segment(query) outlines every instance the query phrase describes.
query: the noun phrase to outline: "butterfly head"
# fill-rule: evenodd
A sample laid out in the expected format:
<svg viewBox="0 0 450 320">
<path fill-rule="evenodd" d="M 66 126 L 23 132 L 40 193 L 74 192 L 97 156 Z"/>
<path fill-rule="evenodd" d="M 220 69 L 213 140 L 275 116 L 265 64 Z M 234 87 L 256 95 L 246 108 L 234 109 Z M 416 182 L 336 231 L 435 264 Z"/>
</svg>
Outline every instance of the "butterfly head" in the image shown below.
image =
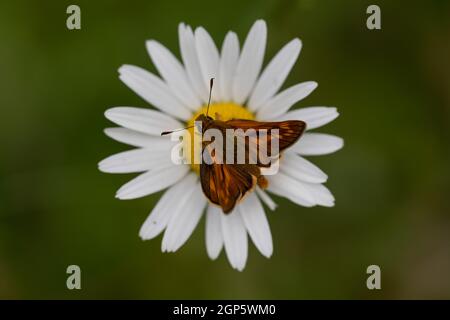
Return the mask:
<svg viewBox="0 0 450 320">
<path fill-rule="evenodd" d="M 215 120 L 212 117 L 205 114 L 200 114 L 195 120 L 195 121 L 202 122 L 210 122 Z"/>
<path fill-rule="evenodd" d="M 202 128 L 208 128 L 209 126 L 214 120 L 213 118 L 205 114 L 200 114 L 195 120 L 195 126 L 198 131 L 201 132 L 203 131 Z"/>
</svg>

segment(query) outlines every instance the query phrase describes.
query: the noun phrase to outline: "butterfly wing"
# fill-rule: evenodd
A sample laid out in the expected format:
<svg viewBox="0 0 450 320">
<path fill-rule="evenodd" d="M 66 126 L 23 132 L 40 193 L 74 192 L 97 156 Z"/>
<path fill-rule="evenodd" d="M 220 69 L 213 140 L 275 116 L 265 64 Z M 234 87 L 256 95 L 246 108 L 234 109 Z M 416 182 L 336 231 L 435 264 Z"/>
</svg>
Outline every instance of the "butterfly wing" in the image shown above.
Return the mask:
<svg viewBox="0 0 450 320">
<path fill-rule="evenodd" d="M 235 146 L 239 146 L 239 141 L 245 141 L 246 147 L 246 159 L 245 163 L 255 163 L 261 167 L 270 167 L 271 163 L 278 157 L 279 153 L 291 146 L 301 137 L 306 127 L 306 122 L 295 120 L 276 122 L 261 122 L 250 120 L 232 119 L 224 123 L 234 130 L 236 136 L 241 135 L 241 139 L 234 140 Z M 235 151 L 235 157 L 239 154 Z M 279 145 L 276 148 L 275 142 Z"/>
<path fill-rule="evenodd" d="M 276 122 L 261 122 L 252 120 L 233 119 L 225 122 L 230 128 L 246 130 L 250 129 L 259 130 L 267 130 L 268 134 L 263 137 L 269 140 L 276 138 L 279 140 L 279 152 L 283 151 L 295 143 L 302 135 L 306 128 L 306 124 L 304 121 L 296 120 L 292 120 Z M 270 135 L 270 131 L 274 129 L 278 129 L 278 134 Z"/>
<path fill-rule="evenodd" d="M 228 213 L 232 211 L 237 203 L 251 190 L 253 189 L 260 176 L 260 170 L 257 165 L 245 164 L 231 164 L 219 163 L 215 158 L 216 154 L 215 151 L 210 149 L 212 145 L 204 145 L 204 157 L 210 157 L 207 161 L 203 161 L 200 165 L 200 173 L 201 185 L 204 193 L 211 202 L 221 207 L 224 213 Z"/>
</svg>

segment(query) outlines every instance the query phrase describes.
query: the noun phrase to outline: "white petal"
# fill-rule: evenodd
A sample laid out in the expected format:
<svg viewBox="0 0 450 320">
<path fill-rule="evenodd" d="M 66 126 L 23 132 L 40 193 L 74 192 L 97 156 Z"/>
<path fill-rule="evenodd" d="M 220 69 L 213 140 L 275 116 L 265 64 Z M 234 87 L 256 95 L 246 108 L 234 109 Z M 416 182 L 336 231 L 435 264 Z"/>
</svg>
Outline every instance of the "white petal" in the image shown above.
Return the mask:
<svg viewBox="0 0 450 320">
<path fill-rule="evenodd" d="M 333 135 L 318 133 L 305 133 L 300 139 L 299 141 L 294 144 L 291 148 L 291 150 L 298 153 L 302 155 L 323 155 L 332 153 L 342 148 L 343 146 L 343 139 L 339 137 Z"/>
<path fill-rule="evenodd" d="M 224 241 L 225 249 L 228 259 L 232 267 L 240 271 L 244 269 L 246 263 L 248 251 L 248 245 L 247 234 L 244 223 L 240 214 L 239 210 L 235 208 L 231 213 L 227 214 L 221 214 L 222 233 Z"/>
<path fill-rule="evenodd" d="M 182 103 L 192 110 L 196 110 L 201 104 L 201 102 L 194 92 L 188 80 L 188 77 L 183 67 L 170 51 L 158 42 L 153 40 L 150 40 L 146 42 L 147 49 L 153 62 L 161 76 L 165 79 L 168 85 L 171 89 L 174 95 L 176 95 Z"/>
<path fill-rule="evenodd" d="M 189 190 L 184 191 L 190 194 L 190 196 L 182 205 L 182 209 L 177 211 L 171 218 L 169 222 L 162 241 L 162 251 L 173 252 L 178 250 L 188 239 L 197 225 L 205 208 L 207 201 L 201 189 L 200 183 L 197 183 Z"/>
<path fill-rule="evenodd" d="M 272 255 L 273 251 L 272 237 L 270 229 L 265 212 L 259 200 L 255 194 L 251 192 L 247 197 L 238 207 L 247 230 L 249 234 L 255 245 L 258 249 L 264 256 L 268 258 Z"/>
<path fill-rule="evenodd" d="M 123 65 L 119 70 L 120 75 L 119 77 L 125 84 L 146 101 L 162 111 L 182 120 L 188 120 L 191 116 L 191 112 L 184 106 L 179 101 L 171 92 L 169 87 L 160 78 L 145 70 L 136 66 L 129 65 Z"/>
<path fill-rule="evenodd" d="M 197 178 L 195 173 L 189 174 L 179 182 L 171 187 L 166 191 L 153 209 L 151 213 L 147 218 L 141 228 L 139 233 L 140 237 L 144 240 L 152 239 L 161 233 L 166 227 L 172 215 L 173 215 L 180 210 L 184 210 L 182 204 L 189 200 L 189 195 L 186 191 L 194 188 Z"/>
<path fill-rule="evenodd" d="M 160 136 L 161 132 L 164 131 L 181 127 L 183 125 L 176 120 L 165 114 L 157 111 L 146 109 L 130 107 L 116 107 L 108 109 L 105 113 L 105 117 L 115 123 L 126 128 L 153 135 Z"/>
<path fill-rule="evenodd" d="M 239 43 L 237 35 L 233 32 L 228 32 L 223 43 L 221 52 L 221 56 L 219 66 L 219 78 L 217 84 L 220 90 L 221 96 L 223 101 L 228 102 L 232 100 L 232 83 L 237 64 L 239 57 Z"/>
<path fill-rule="evenodd" d="M 190 26 L 185 26 L 182 22 L 179 26 L 179 40 L 180 50 L 184 65 L 189 79 L 191 83 L 193 88 L 202 101 L 203 103 L 207 103 L 208 99 L 209 91 L 208 83 L 204 83 L 202 72 L 200 68 L 200 63 L 198 59 L 197 51 L 196 47 L 194 34 Z"/>
<path fill-rule="evenodd" d="M 330 191 L 324 185 L 320 184 L 304 183 L 313 195 L 317 204 L 323 206 L 329 207 L 333 207 L 335 201 L 334 197 Z"/>
<path fill-rule="evenodd" d="M 312 163 L 300 156 L 299 156 L 292 152 L 284 153 L 281 161 L 280 170 L 288 175 L 297 179 L 301 181 L 313 183 L 322 183 L 326 181 L 328 177 L 322 170 Z"/>
<path fill-rule="evenodd" d="M 146 171 L 165 163 L 171 161 L 170 154 L 171 145 L 166 145 L 163 149 L 151 148 L 153 149 L 136 149 L 123 152 L 113 155 L 103 160 L 99 164 L 99 170 L 103 172 L 112 173 L 129 173 Z"/>
<path fill-rule="evenodd" d="M 277 121 L 290 120 L 300 120 L 305 121 L 307 125 L 306 130 L 311 130 L 323 126 L 337 118 L 339 115 L 335 107 L 309 107 L 307 108 L 303 108 L 291 111 L 281 116 L 276 119 Z"/>
<path fill-rule="evenodd" d="M 151 147 L 155 146 L 157 147 L 165 145 L 171 145 L 174 143 L 167 137 L 154 136 L 134 131 L 126 128 L 120 127 L 116 127 L 114 128 L 108 128 L 104 129 L 104 133 L 109 137 L 119 142 L 120 142 L 137 147 Z"/>
<path fill-rule="evenodd" d="M 258 20 L 253 25 L 244 43 L 240 57 L 237 66 L 234 77 L 232 90 L 234 102 L 242 105 L 248 97 L 254 85 L 260 71 L 263 62 L 265 50 L 267 34 L 267 30 L 266 23 L 262 20 Z"/>
<path fill-rule="evenodd" d="M 265 103 L 258 109 L 257 114 L 257 118 L 262 120 L 266 120 L 275 118 L 282 115 L 292 106 L 299 101 L 306 97 L 317 87 L 317 83 L 312 81 L 308 81 L 293 86 L 283 91 L 275 96 Z"/>
<path fill-rule="evenodd" d="M 189 170 L 189 165 L 175 165 L 171 163 L 166 163 L 165 167 L 152 170 L 142 174 L 122 186 L 117 192 L 116 197 L 120 199 L 133 199 L 143 197 L 167 188 L 177 182 L 186 175 Z"/>
<path fill-rule="evenodd" d="M 279 89 L 285 80 L 297 59 L 301 49 L 301 41 L 298 39 L 294 39 L 283 47 L 270 62 L 265 69 L 258 80 L 250 97 L 248 105 L 250 110 L 255 111 L 271 98 Z"/>
<path fill-rule="evenodd" d="M 195 40 L 198 58 L 200 63 L 200 68 L 202 72 L 204 84 L 209 84 L 211 78 L 219 79 L 219 53 L 215 44 L 212 38 L 204 28 L 200 27 L 195 30 Z M 221 100 L 220 91 L 217 85 L 213 87 L 211 101 L 217 101 Z"/>
<path fill-rule="evenodd" d="M 281 172 L 277 174 L 272 176 L 265 177 L 269 179 L 269 185 L 267 190 L 275 194 L 286 198 L 297 204 L 307 207 L 315 206 L 315 199 L 308 188 L 301 182 Z"/>
<path fill-rule="evenodd" d="M 222 250 L 223 244 L 223 239 L 221 225 L 221 220 L 220 216 L 224 213 L 218 207 L 213 205 L 209 205 L 208 207 L 206 219 L 206 247 L 209 258 L 213 260 L 217 258 Z"/>
<path fill-rule="evenodd" d="M 277 205 L 267 193 L 260 188 L 258 187 L 256 187 L 256 192 L 261 200 L 268 206 L 270 210 L 274 211 L 276 209 Z"/>
</svg>

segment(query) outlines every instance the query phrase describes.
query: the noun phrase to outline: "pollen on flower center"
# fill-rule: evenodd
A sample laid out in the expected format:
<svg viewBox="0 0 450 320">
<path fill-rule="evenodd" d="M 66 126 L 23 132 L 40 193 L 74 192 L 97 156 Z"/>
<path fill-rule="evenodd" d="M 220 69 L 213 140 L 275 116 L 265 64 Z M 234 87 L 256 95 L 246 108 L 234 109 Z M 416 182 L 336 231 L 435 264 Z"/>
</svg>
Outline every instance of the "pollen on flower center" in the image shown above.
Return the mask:
<svg viewBox="0 0 450 320">
<path fill-rule="evenodd" d="M 210 105 L 209 110 L 209 116 L 215 119 L 218 113 L 220 120 L 225 121 L 233 119 L 243 119 L 254 120 L 254 115 L 250 111 L 243 106 L 237 104 L 231 103 L 216 103 Z M 195 128 L 188 128 L 188 132 L 190 136 L 190 150 L 186 150 L 189 144 L 185 143 L 184 150 L 184 154 L 191 159 L 188 159 L 192 169 L 199 175 L 199 164 L 194 164 L 194 132 Z M 206 114 L 207 106 L 205 105 L 200 108 L 187 123 L 187 127 L 193 126 L 196 118 L 201 114 Z M 201 150 L 201 146 L 197 146 L 197 150 Z"/>
</svg>

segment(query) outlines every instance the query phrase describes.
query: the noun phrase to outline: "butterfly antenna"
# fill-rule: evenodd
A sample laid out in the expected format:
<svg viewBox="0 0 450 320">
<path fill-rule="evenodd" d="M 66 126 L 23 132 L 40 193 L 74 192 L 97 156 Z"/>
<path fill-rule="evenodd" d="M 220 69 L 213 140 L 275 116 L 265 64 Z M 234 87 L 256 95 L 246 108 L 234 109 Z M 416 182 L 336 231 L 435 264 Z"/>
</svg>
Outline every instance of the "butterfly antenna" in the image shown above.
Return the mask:
<svg viewBox="0 0 450 320">
<path fill-rule="evenodd" d="M 175 130 L 169 131 L 163 131 L 161 134 L 161 136 L 167 135 L 172 133 L 184 130 L 191 128 L 195 127 L 194 126 L 193 124 L 192 126 L 190 126 L 183 128 Z"/>
<path fill-rule="evenodd" d="M 215 78 L 211 78 L 210 81 L 210 87 L 209 96 L 206 115 L 207 117 L 208 115 L 211 99 L 212 91 L 214 79 Z"/>
<path fill-rule="evenodd" d="M 213 86 L 214 78 L 211 78 L 210 81 L 210 87 L 208 103 L 207 108 L 206 116 L 208 116 L 209 109 L 211 100 L 212 90 Z M 194 127 L 194 125 L 192 126 L 188 126 L 188 127 L 175 130 L 171 131 L 163 131 L 161 134 L 161 136 L 167 135 L 172 133 L 188 129 Z"/>
</svg>

